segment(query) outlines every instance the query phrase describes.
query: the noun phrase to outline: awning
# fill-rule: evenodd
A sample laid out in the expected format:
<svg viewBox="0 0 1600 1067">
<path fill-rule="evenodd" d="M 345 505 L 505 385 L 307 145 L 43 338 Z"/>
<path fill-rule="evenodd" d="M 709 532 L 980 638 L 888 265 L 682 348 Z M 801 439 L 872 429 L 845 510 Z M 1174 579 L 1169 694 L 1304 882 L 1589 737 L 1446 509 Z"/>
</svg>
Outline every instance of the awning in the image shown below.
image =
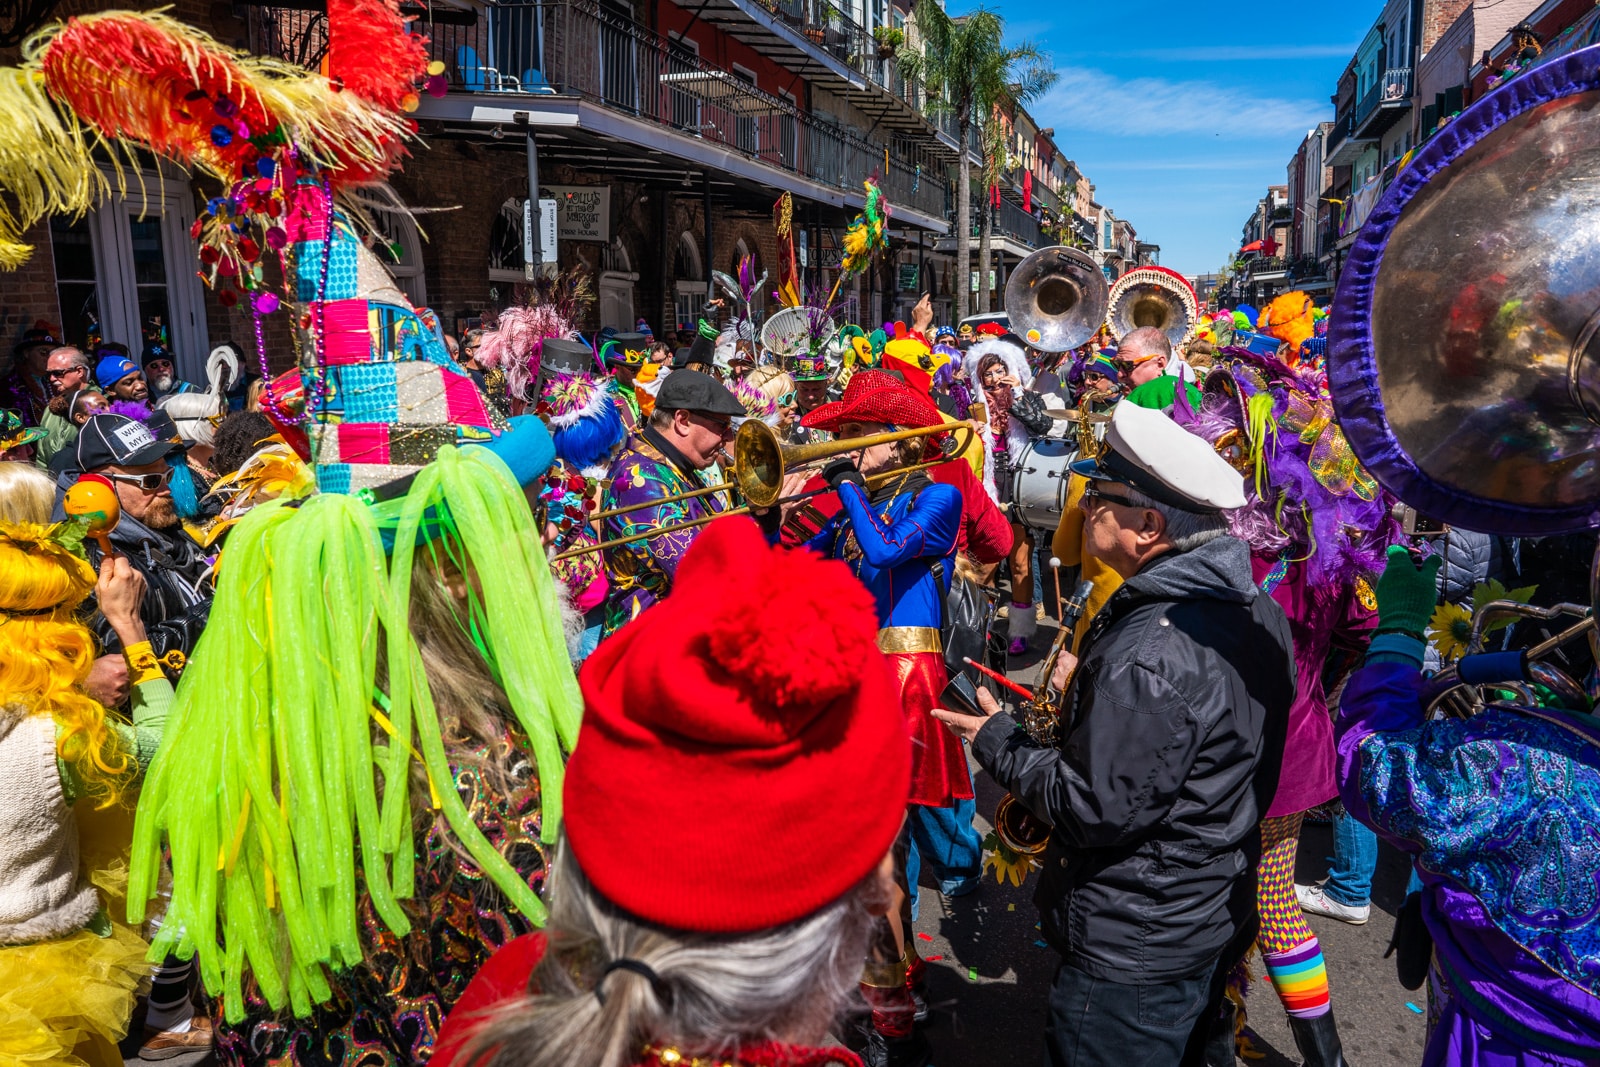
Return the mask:
<svg viewBox="0 0 1600 1067">
<path fill-rule="evenodd" d="M 1258 240 L 1242 246 L 1240 252 L 1259 252 L 1263 250 L 1264 241 Z"/>
</svg>

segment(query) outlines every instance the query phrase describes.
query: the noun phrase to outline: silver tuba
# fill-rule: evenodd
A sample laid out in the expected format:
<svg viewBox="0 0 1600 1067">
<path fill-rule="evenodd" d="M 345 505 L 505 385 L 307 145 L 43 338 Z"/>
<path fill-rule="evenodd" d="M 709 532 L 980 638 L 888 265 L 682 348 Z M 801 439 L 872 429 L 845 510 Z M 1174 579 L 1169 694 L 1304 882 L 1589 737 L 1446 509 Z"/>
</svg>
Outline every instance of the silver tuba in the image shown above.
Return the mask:
<svg viewBox="0 0 1600 1067">
<path fill-rule="evenodd" d="M 1165 333 L 1175 348 L 1187 341 L 1198 317 L 1198 303 L 1192 288 L 1182 275 L 1163 267 L 1147 266 L 1131 269 L 1111 286 L 1106 324 L 1118 340 L 1136 328 L 1153 327 Z"/>
<path fill-rule="evenodd" d="M 1425 144 L 1369 217 L 1343 271 L 1330 321 L 1327 364 L 1334 410 L 1358 459 L 1390 491 L 1428 517 L 1486 533 L 1535 536 L 1579 531 L 1600 525 L 1600 182 L 1600 49 L 1589 48 L 1540 66 L 1541 77 L 1512 79 L 1470 109 L 1475 121 L 1453 121 Z"/>
<path fill-rule="evenodd" d="M 1600 184 L 1600 47 L 1562 56 L 1499 86 L 1434 134 L 1397 176 L 1364 225 L 1341 275 L 1329 328 L 1327 368 L 1333 409 L 1354 455 L 1388 491 L 1432 520 L 1490 534 L 1538 537 L 1600 527 Z M 1423 705 L 1469 715 L 1510 693 L 1529 704 L 1538 685 L 1543 703 L 1581 713 L 1594 711 L 1585 688 L 1543 657 L 1565 642 L 1585 639 L 1600 661 L 1600 557 L 1591 561 L 1587 602 L 1536 608 L 1505 600 L 1476 607 L 1464 659 L 1436 675 L 1422 692 Z M 1510 657 L 1515 666 L 1473 664 L 1493 621 L 1509 617 L 1539 620 L 1552 635 Z"/>
<path fill-rule="evenodd" d="M 1067 246 L 1051 246 L 1034 251 L 1010 272 L 1005 291 L 1005 304 L 1012 331 L 1021 336 L 1030 347 L 1046 353 L 1065 352 L 1088 341 L 1099 328 L 1107 305 L 1108 287 L 1100 268 L 1089 255 Z"/>
</svg>

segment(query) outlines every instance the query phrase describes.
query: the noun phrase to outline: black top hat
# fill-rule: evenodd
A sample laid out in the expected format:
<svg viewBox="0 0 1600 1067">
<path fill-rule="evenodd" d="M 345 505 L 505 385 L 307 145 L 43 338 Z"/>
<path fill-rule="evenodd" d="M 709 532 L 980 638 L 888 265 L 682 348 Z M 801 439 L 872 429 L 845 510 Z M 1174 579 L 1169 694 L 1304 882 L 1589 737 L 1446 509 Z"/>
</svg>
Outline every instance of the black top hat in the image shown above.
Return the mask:
<svg viewBox="0 0 1600 1067">
<path fill-rule="evenodd" d="M 583 373 L 591 373 L 597 370 L 594 352 L 588 345 L 578 341 L 551 338 L 544 341 L 541 348 L 540 371 L 541 380 L 558 374 L 573 375 Z"/>
</svg>

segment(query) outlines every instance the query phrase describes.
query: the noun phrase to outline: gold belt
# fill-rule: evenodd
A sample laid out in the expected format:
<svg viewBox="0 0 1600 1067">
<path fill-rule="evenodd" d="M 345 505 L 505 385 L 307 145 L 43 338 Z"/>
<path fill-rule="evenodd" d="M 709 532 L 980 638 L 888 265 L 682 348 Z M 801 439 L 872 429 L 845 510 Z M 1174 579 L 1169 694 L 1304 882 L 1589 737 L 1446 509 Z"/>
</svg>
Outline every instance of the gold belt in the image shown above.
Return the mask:
<svg viewBox="0 0 1600 1067">
<path fill-rule="evenodd" d="M 890 626 L 879 629 L 876 646 L 884 653 L 942 653 L 942 645 L 939 629 L 932 627 L 898 626 Z"/>
</svg>

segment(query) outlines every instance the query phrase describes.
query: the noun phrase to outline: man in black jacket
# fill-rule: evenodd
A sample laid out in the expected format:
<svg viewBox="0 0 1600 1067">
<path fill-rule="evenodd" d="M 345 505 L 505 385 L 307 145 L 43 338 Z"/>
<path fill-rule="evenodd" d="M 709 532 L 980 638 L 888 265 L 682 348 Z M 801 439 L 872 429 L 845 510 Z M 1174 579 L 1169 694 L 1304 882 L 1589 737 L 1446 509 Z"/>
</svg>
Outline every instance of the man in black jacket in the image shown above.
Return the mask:
<svg viewBox="0 0 1600 1067">
<path fill-rule="evenodd" d="M 1159 412 L 1123 403 L 1115 410 L 1103 456 L 1073 466 L 1092 480 L 1084 497 L 1086 549 L 1126 579 L 1092 622 L 1079 664 L 1064 655 L 1056 680 L 1065 688 L 1058 745 L 1037 744 L 989 699 L 986 718 L 935 712 L 971 744 L 978 761 L 1031 812 L 1054 826 L 1037 894 L 1043 932 L 1063 958 L 1050 995 L 1046 1062 L 1051 1065 L 1233 1063 L 1231 1011 L 1222 998 L 1226 977 L 1256 936 L 1255 873 L 1260 851 L 1259 822 L 1274 792 L 1295 684 L 1290 631 L 1282 611 L 1253 582 L 1247 545 L 1228 535 L 1223 510 L 1245 504 L 1241 477 L 1207 445 Z"/>
<path fill-rule="evenodd" d="M 82 472 L 95 472 L 113 482 L 122 510 L 120 522 L 110 535 L 111 544 L 144 576 L 147 590 L 141 610 L 154 652 L 160 657 L 174 651 L 190 655 L 208 617 L 211 600 L 210 584 L 203 578 L 209 564 L 201 548 L 184 533 L 169 492 L 172 469 L 167 457 L 183 452 L 183 445 L 155 438 L 146 425 L 120 415 L 106 413 L 93 416 L 85 424 L 70 451 L 72 461 L 58 479 L 57 519 L 61 517 L 60 498 Z M 97 611 L 89 621 L 105 652 L 120 659 L 121 644 Z M 119 703 L 126 686 L 115 681 L 94 695 L 109 706 Z M 85 542 L 91 563 L 98 567 L 101 555 L 97 544 L 92 539 Z"/>
</svg>

